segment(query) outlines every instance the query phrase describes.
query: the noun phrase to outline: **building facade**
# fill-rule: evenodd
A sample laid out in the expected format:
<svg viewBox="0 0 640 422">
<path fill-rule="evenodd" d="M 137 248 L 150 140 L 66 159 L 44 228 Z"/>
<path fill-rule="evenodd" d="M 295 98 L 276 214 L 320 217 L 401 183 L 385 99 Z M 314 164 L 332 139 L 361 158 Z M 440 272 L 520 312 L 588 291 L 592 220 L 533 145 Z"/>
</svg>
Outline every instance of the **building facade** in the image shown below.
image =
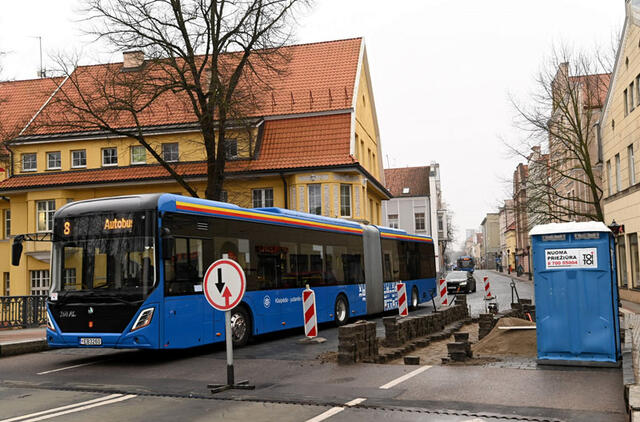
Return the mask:
<svg viewBox="0 0 640 422">
<path fill-rule="evenodd" d="M 640 28 L 631 16 L 627 14 L 617 54 L 611 84 L 602 115 L 600 124 L 602 159 L 605 164 L 603 183 L 603 205 L 606 225 L 617 223 L 625 229 L 616 236 L 618 280 L 621 298 L 640 303 L 640 259 L 638 243 L 640 232 L 640 164 L 636 158 L 640 151 L 640 50 L 638 46 L 640 42 Z"/>
<path fill-rule="evenodd" d="M 501 261 L 500 244 L 500 234 L 499 213 L 488 213 L 481 223 L 482 236 L 483 242 L 483 259 L 486 269 L 498 269 Z"/>
<path fill-rule="evenodd" d="M 528 165 L 520 163 L 514 172 L 513 179 L 513 196 L 515 227 L 515 253 L 514 257 L 515 263 L 515 271 L 523 273 L 530 273 L 530 247 L 529 234 L 528 206 L 527 185 L 529 174 Z"/>
<path fill-rule="evenodd" d="M 287 62 L 286 77 L 272 81 L 270 94 L 261 100 L 245 125 L 229 127 L 225 141 L 227 152 L 223 193 L 229 201 L 244 207 L 278 207 L 377 224 L 381 224 L 381 202 L 391 196 L 385 187 L 381 159 L 381 144 L 365 46 L 361 38 L 286 47 Z M 21 266 L 9 266 L 9 239 L 20 233 L 50 233 L 54 211 L 68 202 L 99 197 L 158 192 L 186 194 L 186 190 L 134 139 L 113 136 L 92 128 L 60 129 L 52 124 L 38 124 L 47 116 L 58 115 L 56 96 L 65 94 L 67 80 L 47 80 L 44 99 L 24 94 L 19 101 L 34 106 L 20 134 L 9 139 L 7 143 L 10 153 L 9 177 L 0 183 L 3 242 L 0 246 L 0 270 L 11 287 L 3 293 L 13 295 L 45 294 L 49 286 L 49 243 L 26 242 Z M 202 196 L 206 187 L 207 170 L 203 138 L 187 108 L 174 107 L 150 111 L 145 117 L 145 136 L 154 150 Z M 97 75 L 104 66 L 121 67 L 123 72 L 135 72 L 137 68 L 128 69 L 124 59 L 123 63 L 79 67 L 73 71 L 81 81 L 84 74 Z M 0 83 L 0 98 L 7 87 L 21 82 Z"/>
</svg>

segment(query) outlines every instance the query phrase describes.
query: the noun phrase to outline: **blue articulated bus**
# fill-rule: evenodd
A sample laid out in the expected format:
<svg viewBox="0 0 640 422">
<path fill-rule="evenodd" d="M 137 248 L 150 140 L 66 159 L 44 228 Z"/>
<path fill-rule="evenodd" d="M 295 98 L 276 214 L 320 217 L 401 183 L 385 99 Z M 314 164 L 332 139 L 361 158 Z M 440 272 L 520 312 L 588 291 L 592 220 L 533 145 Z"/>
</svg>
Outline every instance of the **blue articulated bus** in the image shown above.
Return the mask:
<svg viewBox="0 0 640 422">
<path fill-rule="evenodd" d="M 335 321 L 339 326 L 354 317 L 381 312 L 397 308 L 396 282 L 405 281 L 412 307 L 430 299 L 435 285 L 434 248 L 432 238 L 410 235 L 403 231 L 276 208 L 246 209 L 230 204 L 169 194 L 149 194 L 89 200 L 67 204 L 55 213 L 52 254 L 52 287 L 48 305 L 47 341 L 51 347 L 91 347 L 168 349 L 185 348 L 224 341 L 224 314 L 210 307 L 203 294 L 202 281 L 208 265 L 225 256 L 236 261 L 245 269 L 247 290 L 241 304 L 232 311 L 232 337 L 235 345 L 243 345 L 254 335 L 303 326 L 301 294 L 306 284 L 316 291 L 317 322 Z"/>
</svg>

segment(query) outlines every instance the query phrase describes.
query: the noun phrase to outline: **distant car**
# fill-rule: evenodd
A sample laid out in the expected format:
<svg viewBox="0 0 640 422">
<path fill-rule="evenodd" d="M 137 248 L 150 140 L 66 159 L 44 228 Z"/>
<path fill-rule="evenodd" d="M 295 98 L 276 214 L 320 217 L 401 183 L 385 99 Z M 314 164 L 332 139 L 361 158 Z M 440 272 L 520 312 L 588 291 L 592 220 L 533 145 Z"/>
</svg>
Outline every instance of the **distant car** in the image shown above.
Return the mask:
<svg viewBox="0 0 640 422">
<path fill-rule="evenodd" d="M 445 278 L 447 287 L 447 292 L 450 293 L 464 292 L 468 293 L 476 291 L 476 281 L 472 273 L 467 271 L 450 271 Z"/>
</svg>

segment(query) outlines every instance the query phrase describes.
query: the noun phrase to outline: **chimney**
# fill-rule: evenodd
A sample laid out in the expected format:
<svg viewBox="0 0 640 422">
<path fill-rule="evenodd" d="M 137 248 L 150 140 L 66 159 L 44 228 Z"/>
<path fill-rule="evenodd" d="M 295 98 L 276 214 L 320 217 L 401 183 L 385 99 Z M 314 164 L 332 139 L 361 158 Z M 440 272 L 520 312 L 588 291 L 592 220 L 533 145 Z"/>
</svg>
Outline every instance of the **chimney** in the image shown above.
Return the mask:
<svg viewBox="0 0 640 422">
<path fill-rule="evenodd" d="M 123 52 L 123 70 L 134 70 L 140 68 L 144 63 L 144 52 L 139 50 L 134 51 Z"/>
</svg>

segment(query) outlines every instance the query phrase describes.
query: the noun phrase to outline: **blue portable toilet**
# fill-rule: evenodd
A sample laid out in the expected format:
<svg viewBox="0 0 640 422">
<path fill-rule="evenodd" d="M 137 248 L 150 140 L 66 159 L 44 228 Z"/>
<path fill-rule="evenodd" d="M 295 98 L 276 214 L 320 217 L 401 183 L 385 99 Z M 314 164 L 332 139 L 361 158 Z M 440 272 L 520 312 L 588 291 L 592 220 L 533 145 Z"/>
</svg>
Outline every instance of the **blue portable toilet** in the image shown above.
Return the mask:
<svg viewBox="0 0 640 422">
<path fill-rule="evenodd" d="M 538 364 L 546 364 L 590 366 L 619 366 L 621 356 L 614 238 L 609 228 L 601 222 L 539 224 L 530 231 L 532 246 L 535 293 Z"/>
</svg>

